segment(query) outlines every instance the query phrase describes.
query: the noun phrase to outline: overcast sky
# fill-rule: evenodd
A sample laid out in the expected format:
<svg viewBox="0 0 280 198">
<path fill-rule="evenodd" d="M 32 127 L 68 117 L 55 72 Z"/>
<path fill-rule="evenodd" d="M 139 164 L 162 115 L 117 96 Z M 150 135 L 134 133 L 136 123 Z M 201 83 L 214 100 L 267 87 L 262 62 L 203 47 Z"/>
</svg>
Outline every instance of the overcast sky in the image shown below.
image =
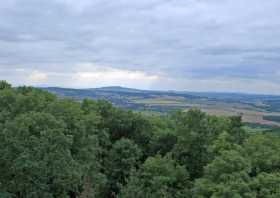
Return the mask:
<svg viewBox="0 0 280 198">
<path fill-rule="evenodd" d="M 280 0 L 275 0 L 10 0 L 1 2 L 0 7 L 0 79 L 5 79 L 14 85 L 55 86 L 82 88 L 88 88 L 115 85 L 145 89 L 204 91 L 219 91 L 261 93 L 280 94 Z"/>
</svg>

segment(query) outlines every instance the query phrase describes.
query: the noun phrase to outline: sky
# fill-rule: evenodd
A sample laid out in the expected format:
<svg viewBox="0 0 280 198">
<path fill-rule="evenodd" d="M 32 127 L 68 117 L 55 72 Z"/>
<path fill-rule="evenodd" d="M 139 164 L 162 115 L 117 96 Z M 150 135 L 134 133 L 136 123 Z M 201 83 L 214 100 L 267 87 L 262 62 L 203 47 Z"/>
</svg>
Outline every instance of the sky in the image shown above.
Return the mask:
<svg viewBox="0 0 280 198">
<path fill-rule="evenodd" d="M 21 85 L 42 86 L 54 86 L 78 88 L 90 88 L 108 86 L 120 86 L 143 89 L 199 91 L 234 92 L 273 94 L 280 94 L 280 0 L 136 0 L 12 0 L 0 2 L 0 79 L 9 81 L 15 86 Z"/>
</svg>

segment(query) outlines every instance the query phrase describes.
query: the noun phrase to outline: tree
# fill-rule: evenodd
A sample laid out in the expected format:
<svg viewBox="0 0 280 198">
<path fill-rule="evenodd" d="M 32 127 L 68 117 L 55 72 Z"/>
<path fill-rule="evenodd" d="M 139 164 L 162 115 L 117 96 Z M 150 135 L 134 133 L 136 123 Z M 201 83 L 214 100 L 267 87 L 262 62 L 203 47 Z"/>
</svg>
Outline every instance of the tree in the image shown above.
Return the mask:
<svg viewBox="0 0 280 198">
<path fill-rule="evenodd" d="M 100 119 L 94 112 L 85 115 L 83 112 L 79 103 L 72 100 L 60 100 L 50 93 L 29 87 L 20 87 L 16 89 L 5 89 L 0 91 L 0 155 L 1 172 L 7 173 L 0 176 L 0 181 L 1 189 L 5 189 L 1 195 L 6 196 L 8 191 L 11 196 L 22 197 L 62 197 L 70 196 L 71 198 L 77 196 L 87 188 L 92 192 L 91 195 L 98 196 L 102 191 L 106 182 L 106 176 L 100 172 L 102 160 L 100 159 L 101 153 L 99 138 L 103 135 L 99 135 Z M 88 179 L 94 181 L 89 185 Z M 35 181 L 37 185 L 32 185 Z"/>
<path fill-rule="evenodd" d="M 176 145 L 177 141 L 177 137 L 175 134 L 167 133 L 163 133 L 159 135 L 153 137 L 149 144 L 149 155 L 153 156 L 154 155 L 159 154 L 163 156 L 164 156 L 170 152 L 171 152 L 175 145 Z"/>
<path fill-rule="evenodd" d="M 236 144 L 233 140 L 231 135 L 225 131 L 222 132 L 222 133 L 217 136 L 217 137 L 213 142 L 208 148 L 209 154 L 211 154 L 213 156 L 218 156 L 220 155 L 225 151 L 233 150 L 238 151 L 236 150 L 240 151 L 242 150 L 242 146 L 238 144 Z"/>
<path fill-rule="evenodd" d="M 250 189 L 250 178 L 249 174 L 251 169 L 250 162 L 237 151 L 232 150 L 226 151 L 226 150 L 221 152 L 221 155 L 217 156 L 212 162 L 205 167 L 204 177 L 195 180 L 195 185 L 193 191 L 194 197 L 200 198 L 205 197 L 221 198 L 234 197 L 238 197 L 251 198 L 255 197 L 255 193 Z"/>
<path fill-rule="evenodd" d="M 2 124 L 11 119 L 15 117 L 17 113 L 17 97 L 18 99 L 16 92 L 12 89 L 3 89 L 1 90 L 0 91 L 0 123 Z"/>
<path fill-rule="evenodd" d="M 276 173 L 263 173 L 259 174 L 256 178 L 255 177 L 251 184 L 251 188 L 256 192 L 256 197 L 273 198 L 279 198 L 280 196 L 280 172 Z"/>
<path fill-rule="evenodd" d="M 123 186 L 119 195 L 119 197 L 124 198 L 128 198 L 132 197 L 139 198 L 147 197 L 152 198 L 160 197 L 173 198 L 177 198 L 190 197 L 189 189 L 190 187 L 189 176 L 186 171 L 185 167 L 178 165 L 175 161 L 168 157 L 162 157 L 158 155 L 157 156 L 148 158 L 140 169 L 136 172 L 132 173 L 128 181 L 127 185 Z"/>
<path fill-rule="evenodd" d="M 65 134 L 66 130 L 65 125 L 50 114 L 42 113 L 28 113 L 18 116 L 16 119 L 5 124 L 4 128 L 0 133 L 0 137 L 1 147 L 0 152 L 1 173 L 0 180 L 3 188 L 8 192 L 12 193 L 13 196 L 18 197 L 34 198 L 37 197 L 58 197 L 65 196 L 71 192 L 78 193 L 79 186 L 82 174 L 78 164 L 73 158 L 70 151 L 73 141 L 72 137 Z"/>
<path fill-rule="evenodd" d="M 208 163 L 211 158 L 208 152 L 208 147 L 211 143 L 215 137 L 216 131 L 211 130 L 211 126 L 209 126 L 208 118 L 206 114 L 196 109 L 192 109 L 186 113 L 182 112 L 178 112 L 172 119 L 175 120 L 176 128 L 176 133 L 178 137 L 178 140 L 172 152 L 174 158 L 179 161 L 180 165 L 185 165 L 187 169 L 190 174 L 191 179 L 195 179 L 203 175 L 203 167 Z"/>
<path fill-rule="evenodd" d="M 4 89 L 0 91 L 0 123 L 15 118 L 17 115 L 29 112 L 40 112 L 44 111 L 47 107 L 49 105 L 54 101 L 56 100 L 56 97 L 48 92 L 33 88 L 29 87 L 20 87 L 16 89 Z"/>
<path fill-rule="evenodd" d="M 231 118 L 230 116 L 230 121 L 228 129 L 228 133 L 229 133 L 231 137 L 233 142 L 238 144 L 242 144 L 243 142 L 247 137 L 246 131 L 242 128 L 243 124 L 242 121 L 242 117 L 240 116 L 232 116 Z"/>
<path fill-rule="evenodd" d="M 112 149 L 109 151 L 107 164 L 106 166 L 106 170 L 109 182 L 110 188 L 110 194 L 114 193 L 114 194 L 118 192 L 119 188 L 120 185 L 124 185 L 131 171 L 137 167 L 142 154 L 140 148 L 132 141 L 128 139 L 120 139 L 114 143 Z"/>
<path fill-rule="evenodd" d="M 7 83 L 9 82 L 3 81 L 1 79 L 0 84 L 0 90 L 9 89 L 12 87 L 11 84 Z"/>
<path fill-rule="evenodd" d="M 259 173 L 264 172 L 271 173 L 275 172 L 280 171 L 280 140 L 279 135 L 259 134 L 255 134 L 257 135 L 251 135 L 246 141 L 244 145 L 245 151 L 250 158 L 252 162 L 252 176 L 256 176 Z"/>
</svg>

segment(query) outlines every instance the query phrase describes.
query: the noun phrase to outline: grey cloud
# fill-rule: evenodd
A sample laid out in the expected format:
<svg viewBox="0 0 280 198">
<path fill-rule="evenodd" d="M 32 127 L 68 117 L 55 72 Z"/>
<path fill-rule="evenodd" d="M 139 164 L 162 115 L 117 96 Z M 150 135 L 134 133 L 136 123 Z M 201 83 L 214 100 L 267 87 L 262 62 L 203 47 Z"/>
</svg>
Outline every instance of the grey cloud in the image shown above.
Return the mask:
<svg viewBox="0 0 280 198">
<path fill-rule="evenodd" d="M 257 53 L 264 54 L 279 54 L 280 52 L 280 46 L 278 47 L 273 47 L 267 48 L 265 47 L 261 48 L 259 47 L 255 48 L 232 46 L 220 46 L 216 47 L 210 47 L 198 50 L 203 54 L 210 55 L 232 55 L 253 54 Z"/>
<path fill-rule="evenodd" d="M 0 67 L 9 69 L 13 71 L 15 65 L 30 69 L 52 72 L 60 72 L 77 69 L 78 65 L 82 63 L 89 63 L 124 69 L 137 70 L 154 73 L 164 73 L 174 78 L 194 76 L 198 78 L 217 77 L 222 75 L 226 77 L 251 78 L 257 79 L 261 76 L 267 80 L 275 81 L 276 77 L 271 72 L 265 72 L 259 68 L 263 67 L 276 73 L 279 62 L 280 40 L 280 17 L 279 13 L 280 4 L 278 0 L 265 1 L 259 0 L 228 0 L 224 1 L 218 0 L 118 0 L 84 0 L 80 1 L 72 0 L 14 0 L 1 3 L 0 8 Z M 253 70 L 250 75 L 244 75 L 245 71 Z"/>
</svg>

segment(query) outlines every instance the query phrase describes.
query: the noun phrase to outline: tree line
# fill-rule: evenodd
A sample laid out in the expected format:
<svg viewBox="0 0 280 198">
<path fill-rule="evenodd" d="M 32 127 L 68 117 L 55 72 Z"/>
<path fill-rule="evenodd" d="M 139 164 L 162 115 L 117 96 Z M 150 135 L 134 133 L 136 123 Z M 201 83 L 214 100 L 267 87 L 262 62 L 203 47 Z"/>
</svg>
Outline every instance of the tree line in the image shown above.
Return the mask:
<svg viewBox="0 0 280 198">
<path fill-rule="evenodd" d="M 180 111 L 172 112 L 167 115 L 145 115 L 139 112 L 117 108 L 105 101 L 95 101 L 87 99 L 80 101 L 58 98 L 54 95 L 42 90 L 29 87 L 21 87 L 13 88 L 6 81 L 0 81 L 0 198 L 139 198 L 244 198 L 280 198 L 280 136 L 276 134 L 246 131 L 240 117 L 224 117 L 210 116 L 196 109 L 192 109 L 187 112 Z"/>
</svg>

